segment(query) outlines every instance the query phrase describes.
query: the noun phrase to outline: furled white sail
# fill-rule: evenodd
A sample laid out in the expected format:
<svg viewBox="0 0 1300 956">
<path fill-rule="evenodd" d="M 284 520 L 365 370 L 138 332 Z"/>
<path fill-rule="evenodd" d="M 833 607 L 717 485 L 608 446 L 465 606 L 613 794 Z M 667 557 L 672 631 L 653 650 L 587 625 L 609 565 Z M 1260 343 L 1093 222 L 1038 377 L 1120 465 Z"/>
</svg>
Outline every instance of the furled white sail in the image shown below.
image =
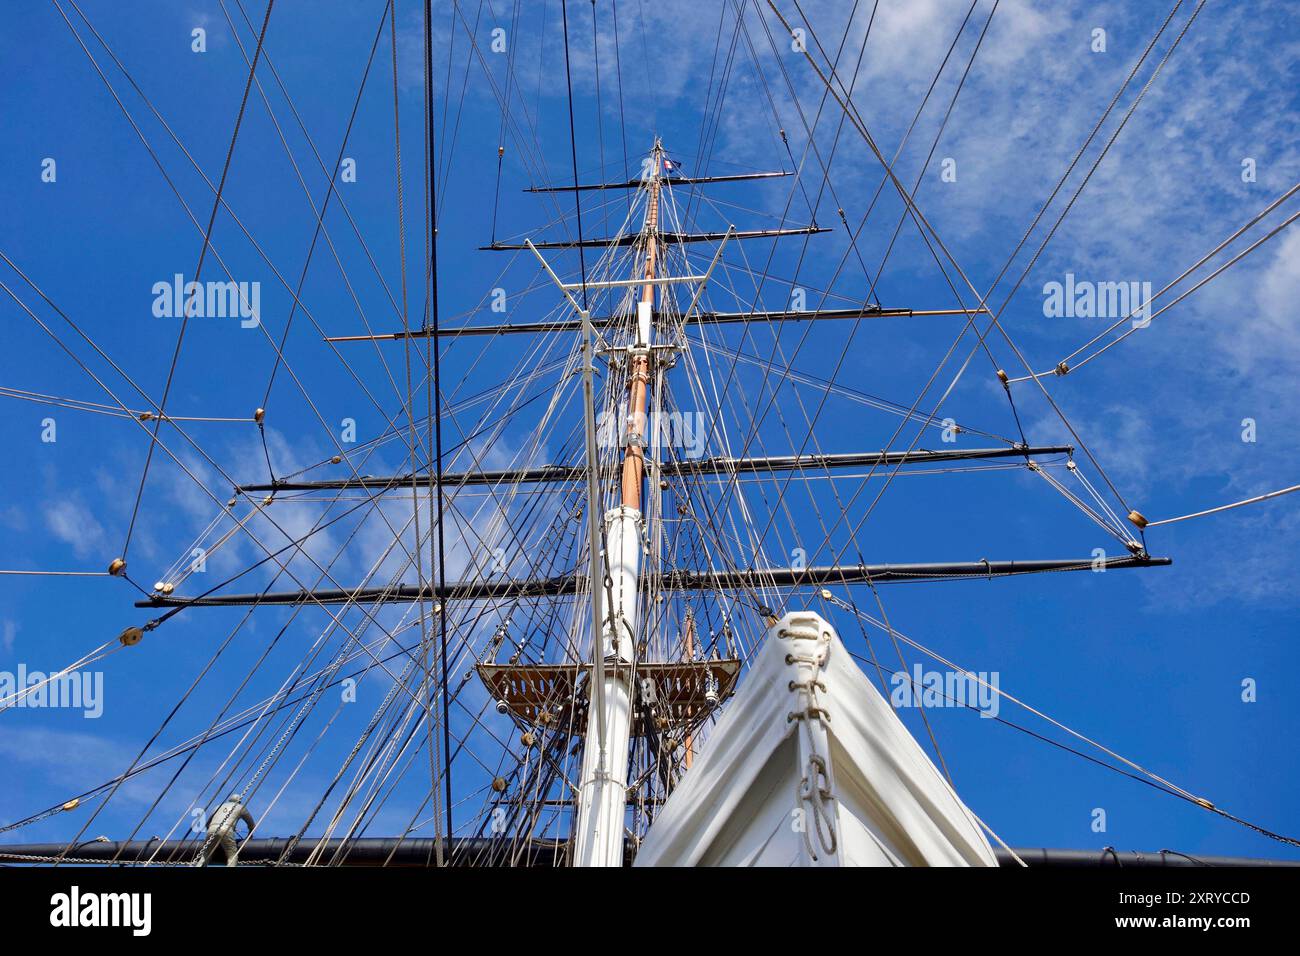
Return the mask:
<svg viewBox="0 0 1300 956">
<path fill-rule="evenodd" d="M 853 661 L 831 625 L 814 612 L 794 612 L 772 625 L 737 693 L 727 706 L 698 758 L 668 799 L 634 860 L 637 866 L 997 866 L 994 854 L 973 814 L 965 807 L 881 695 Z"/>
</svg>

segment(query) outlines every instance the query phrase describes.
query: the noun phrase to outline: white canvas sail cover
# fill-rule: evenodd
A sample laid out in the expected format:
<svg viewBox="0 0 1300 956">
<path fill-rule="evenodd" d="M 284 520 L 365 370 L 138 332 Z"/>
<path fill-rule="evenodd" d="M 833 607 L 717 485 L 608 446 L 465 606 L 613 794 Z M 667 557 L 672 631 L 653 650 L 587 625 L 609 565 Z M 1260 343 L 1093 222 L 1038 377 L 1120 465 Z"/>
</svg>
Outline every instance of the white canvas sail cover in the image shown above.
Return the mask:
<svg viewBox="0 0 1300 956">
<path fill-rule="evenodd" d="M 997 866 L 996 859 L 980 827 L 877 690 L 850 657 L 832 626 L 813 611 L 788 614 L 770 628 L 735 697 L 729 702 L 700 755 L 667 800 L 635 858 L 636 866 Z"/>
</svg>

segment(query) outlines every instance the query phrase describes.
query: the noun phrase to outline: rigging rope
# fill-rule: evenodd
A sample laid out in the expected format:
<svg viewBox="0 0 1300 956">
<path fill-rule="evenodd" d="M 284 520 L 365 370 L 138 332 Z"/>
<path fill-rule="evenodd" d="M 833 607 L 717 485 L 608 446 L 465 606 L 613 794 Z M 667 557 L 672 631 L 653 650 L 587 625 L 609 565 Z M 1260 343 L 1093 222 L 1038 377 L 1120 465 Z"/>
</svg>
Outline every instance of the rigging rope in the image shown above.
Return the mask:
<svg viewBox="0 0 1300 956">
<path fill-rule="evenodd" d="M 432 380 L 428 383 L 427 396 L 431 397 L 429 412 L 433 420 L 432 442 L 437 447 L 429 449 L 430 457 L 435 459 L 435 471 L 429 479 L 436 484 L 437 524 L 437 565 L 439 586 L 442 591 L 446 590 L 445 558 L 442 419 L 442 393 L 440 376 L 441 352 L 438 340 L 439 324 L 439 280 L 437 258 L 438 195 L 436 185 L 436 146 L 434 130 L 432 1 L 425 0 L 425 70 L 428 200 L 427 246 L 429 254 L 429 276 L 428 303 L 432 335 L 426 339 L 426 349 L 431 351 Z M 447 651 L 446 600 L 439 600 L 436 607 L 439 620 L 443 747 L 446 830 L 449 840 L 454 833 L 453 816 L 451 748 Z M 441 840 L 437 845 L 437 854 L 442 864 Z"/>
<path fill-rule="evenodd" d="M 1217 507 L 1176 517 L 1147 522 L 1146 528 L 1169 524 L 1189 519 L 1208 515 L 1267 500 L 1300 490 L 1300 485 L 1294 485 L 1289 487 Z"/>
<path fill-rule="evenodd" d="M 263 46 L 275 0 L 268 0 L 267 6 L 253 59 L 244 88 L 209 219 L 204 234 L 203 242 L 193 281 L 197 283 L 209 248 L 216 217 L 221 205 L 221 200 L 258 62 Z M 144 492 L 146 480 L 158 441 L 158 435 L 173 381 L 190 315 L 189 310 L 185 310 L 159 406 L 159 417 L 155 422 L 122 550 L 123 559 L 127 555 Z"/>
</svg>

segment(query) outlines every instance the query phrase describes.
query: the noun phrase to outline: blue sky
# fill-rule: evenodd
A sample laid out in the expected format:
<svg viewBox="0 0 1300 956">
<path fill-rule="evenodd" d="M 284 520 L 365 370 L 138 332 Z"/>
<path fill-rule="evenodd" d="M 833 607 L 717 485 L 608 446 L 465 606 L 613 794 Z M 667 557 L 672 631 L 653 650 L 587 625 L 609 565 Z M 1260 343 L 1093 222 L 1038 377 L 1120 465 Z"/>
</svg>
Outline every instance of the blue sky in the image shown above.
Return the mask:
<svg viewBox="0 0 1300 956">
<path fill-rule="evenodd" d="M 1290 738 L 1297 719 L 1297 499 L 1288 498 L 1149 531 L 1146 545 L 1173 567 L 880 588 L 893 626 L 971 671 L 997 671 L 1002 689 L 1230 813 L 1295 836 L 1300 775 Z M 945 310 L 958 303 L 913 224 L 905 225 L 871 288 L 904 207 L 887 186 L 853 251 L 836 210 L 856 225 L 880 183 L 880 165 L 831 100 L 819 114 L 815 154 L 805 150 L 822 87 L 770 15 L 764 28 L 752 5 L 733 58 L 734 7 L 620 2 L 617 50 L 610 3 L 599 2 L 599 86 L 589 3 L 570 4 L 575 117 L 583 178 L 620 178 L 659 135 L 688 175 L 802 166 L 798 178 L 716 188 L 694 213 L 697 229 L 820 223 L 833 233 L 730 252 L 713 301 L 721 309 L 756 305 L 723 294 L 747 266 L 770 270 L 760 307 L 784 308 L 792 284 L 892 306 Z M 213 194 L 66 0 L 11 10 L 0 59 L 5 138 L 0 249 L 151 397 L 163 392 L 179 323 L 152 314 L 154 283 L 194 271 L 202 238 L 57 10 L 63 7 L 202 226 Z M 1287 4 L 1205 4 L 1001 317 L 1004 328 L 1035 370 L 1047 370 L 1110 323 L 1044 315 L 1044 285 L 1065 280 L 1168 283 L 1296 182 L 1300 37 Z M 1043 383 L 1128 504 L 1155 521 L 1295 484 L 1300 234 L 1287 230 L 1087 367 Z M 991 5 L 981 0 L 894 168 L 953 257 L 980 293 L 987 289 L 1168 12 L 1169 5 L 1000 2 L 927 169 L 926 158 Z M 167 407 L 171 415 L 239 419 L 185 424 L 200 452 L 165 427 L 160 435 L 185 466 L 156 453 L 128 552 L 131 576 L 148 589 L 216 518 L 233 480 L 264 480 L 267 467 L 251 414 L 262 402 L 292 299 L 269 265 L 296 284 L 314 229 L 295 163 L 317 203 L 329 182 L 273 77 L 259 67 L 276 121 L 252 91 L 223 195 L 262 251 L 222 212 L 212 242 L 235 279 L 261 282 L 262 328 L 214 318 L 188 327 Z M 571 208 L 519 190 L 572 177 L 558 4 L 513 4 L 437 4 L 435 73 L 440 119 L 440 297 L 444 322 L 501 320 L 485 306 L 492 288 L 506 288 L 509 320 L 543 319 L 559 304 L 528 261 L 477 247 L 526 233 Z M 267 452 L 281 477 L 336 454 L 341 420 L 354 418 L 361 442 L 377 437 L 400 403 L 402 347 L 350 345 L 342 358 L 320 338 L 399 328 L 400 251 L 394 169 L 392 53 L 386 25 L 343 155 L 356 160 L 356 182 L 340 183 L 306 281 L 267 408 Z M 1298 857 L 1297 851 L 965 710 L 944 708 L 929 715 L 960 796 L 1009 844 Z M 100 571 L 123 549 L 149 438 L 132 420 L 5 396 L 0 401 L 9 465 L 0 475 L 4 567 Z M 237 625 L 240 611 L 186 612 L 104 661 L 104 716 L 25 708 L 0 712 L 0 751 L 13 773 L 0 795 L 0 824 L 16 821 L 108 780 L 132 762 Z M 1077 557 L 1118 545 L 1036 475 L 1013 469 L 898 478 L 852 540 L 842 526 L 831 537 L 871 562 Z M 248 70 L 219 4 L 85 3 L 80 8 L 206 175 L 219 177 Z M 722 341 L 851 388 L 910 406 L 961 328 L 951 316 L 766 329 Z M 272 16 L 265 48 L 326 168 L 333 169 L 383 5 L 278 3 Z M 150 617 L 121 579 L 0 577 L 0 669 L 55 670 Z M 961 1 L 880 2 L 853 98 L 880 149 L 892 157 L 970 5 Z M 276 692 L 329 622 L 320 612 L 267 612 L 238 631 L 148 753 L 203 732 L 268 647 L 236 710 Z M 7 295 L 0 387 L 113 405 L 80 361 L 135 410 L 145 406 L 129 384 L 7 266 L 0 277 L 76 354 L 75 362 Z M 314 749 L 333 707 L 312 714 L 294 751 L 260 791 L 262 807 L 285 784 L 261 834 L 282 836 L 299 826 L 392 683 L 374 675 Z M 85 836 L 165 833 L 217 790 L 234 737 L 204 748 L 152 812 L 172 769 L 133 779 L 93 823 Z M 417 4 L 398 1 L 397 65 L 412 322 L 422 311 L 421 21 Z M 977 353 L 939 414 L 1003 437 L 1018 429 L 987 357 Z M 889 442 L 899 419 L 834 394 L 817 420 L 821 451 L 873 450 Z M 451 403 L 499 382 L 528 346 L 474 341 L 449 348 L 442 368 Z M 847 3 L 803 3 L 812 31 L 850 77 L 873 4 L 864 1 L 850 24 Z M 321 561 L 346 545 L 339 581 L 359 580 L 393 536 L 372 519 L 349 540 L 347 521 L 312 537 L 308 552 Z M 767 454 L 803 440 L 822 389 L 788 384 L 757 430 Z M 794 546 L 817 550 L 816 510 L 835 504 L 824 488 L 781 513 L 764 551 L 778 564 Z M 1014 387 L 1020 423 L 1033 444 L 1073 443 L 1041 391 L 1025 382 Z M 400 831 L 422 800 L 419 773 L 403 780 L 368 833 Z M 7 841 L 69 838 L 86 822 L 86 809 L 5 834 Z M 465 756 L 457 814 L 472 819 L 489 766 Z M 256 545 L 240 535 L 213 557 L 208 574 L 228 574 L 257 560 Z M 584 204 L 585 234 L 612 232 L 626 207 Z M 1184 2 L 1135 82 L 1139 89 L 1196 6 Z M 272 512 L 291 533 L 305 532 L 319 513 L 294 504 Z M 401 441 L 358 465 L 375 474 L 404 467 Z M 499 185 L 496 160 L 506 82 L 514 89 Z M 988 347 L 1012 376 L 1026 371 L 996 332 Z M 866 654 L 862 633 L 849 616 L 834 619 L 851 650 Z M 488 451 L 506 464 L 528 437 L 513 431 Z M 1006 703 L 1000 715 L 1046 734 L 1052 728 Z M 875 480 L 848 509 L 855 525 L 882 482 Z M 473 426 L 473 408 L 446 429 L 449 446 Z M 1104 142 L 1134 99 L 1131 87 L 1100 134 Z M 1007 274 L 1017 279 L 1042 238 L 1041 228 Z M 1068 197 L 1098 152 L 1095 144 L 1065 188 Z M 480 754 L 507 724 L 474 732 Z M 533 455 L 539 463 L 560 448 L 567 430 Z M 193 29 L 206 29 L 206 53 L 191 51 Z M 494 28 L 505 30 L 506 54 L 490 51 Z M 256 40 L 230 2 L 246 50 Z M 262 518 L 251 526 L 268 542 L 279 532 Z M 58 441 L 42 441 L 43 418 L 54 418 Z M 1242 702 L 1244 679 L 1256 681 L 1257 701 Z M 1093 832 L 1094 809 L 1106 810 L 1106 832 Z M 234 590 L 266 587 L 262 571 Z M 576 275 L 576 256 L 552 259 Z M 255 26 L 265 8 L 243 4 Z M 990 443 L 968 431 L 958 445 Z"/>
</svg>

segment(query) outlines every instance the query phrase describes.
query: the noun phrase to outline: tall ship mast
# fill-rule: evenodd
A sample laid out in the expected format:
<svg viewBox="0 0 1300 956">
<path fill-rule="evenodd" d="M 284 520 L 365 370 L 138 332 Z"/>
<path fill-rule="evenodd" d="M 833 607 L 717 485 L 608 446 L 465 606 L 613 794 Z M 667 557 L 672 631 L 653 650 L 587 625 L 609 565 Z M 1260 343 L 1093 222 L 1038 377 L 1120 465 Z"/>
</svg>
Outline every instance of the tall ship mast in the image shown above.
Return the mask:
<svg viewBox="0 0 1300 956">
<path fill-rule="evenodd" d="M 423 93 L 411 93 L 398 4 L 384 5 L 356 97 L 355 119 L 379 51 L 391 89 L 393 264 L 367 244 L 347 126 L 337 164 L 317 146 L 266 44 L 273 3 L 261 23 L 226 11 L 248 77 L 221 173 L 212 177 L 84 13 L 63 20 L 201 239 L 194 276 L 169 270 L 158 299 L 170 314 L 160 393 L 141 385 L 3 248 L 9 299 L 108 396 L 101 403 L 9 387 L 2 396 L 119 418 L 143 444 L 139 484 L 99 477 L 123 502 L 124 543 L 92 573 L 129 595 L 120 632 L 28 686 L 0 691 L 0 715 L 102 661 L 124 667 L 179 632 L 186 639 L 159 649 L 170 707 L 120 773 L 88 779 L 1 826 L 0 859 L 10 862 L 169 866 L 1076 866 L 1083 851 L 1017 850 L 960 793 L 926 709 L 1018 707 L 1047 728 L 1032 738 L 1291 847 L 1299 842 L 1246 820 L 1015 696 L 954 651 L 942 653 L 896 626 L 880 593 L 894 586 L 1091 575 L 1101 596 L 1121 571 L 1153 571 L 1173 562 L 1148 548 L 1147 529 L 1288 495 L 1300 485 L 1157 521 L 1129 504 L 1045 385 L 1076 371 L 1130 333 L 1091 351 L 1106 333 L 1036 372 L 1001 321 L 1008 302 L 976 290 L 905 181 L 868 127 L 840 63 L 772 0 L 723 11 L 691 166 L 666 129 L 627 118 L 618 84 L 622 161 L 610 160 L 600 53 L 622 42 L 591 3 L 595 143 L 577 136 L 569 4 L 560 3 L 563 74 L 537 42 L 541 78 L 564 85 L 569 156 L 558 164 L 542 156 L 543 85 L 531 103 L 520 90 L 511 40 L 499 38 L 500 76 L 458 4 L 450 12 L 499 114 L 472 131 L 497 151 L 464 180 L 452 176 L 464 105 L 440 77 L 433 3 L 421 11 Z M 1074 552 L 994 553 L 972 528 L 913 531 L 948 506 L 944 491 L 882 528 L 877 507 L 890 489 L 910 480 L 1012 480 L 994 494 L 1015 508 L 1033 486 L 1101 544 Z M 263 110 L 311 209 L 310 244 L 299 272 L 279 267 L 225 189 L 247 110 Z M 191 327 L 208 301 L 227 302 L 260 340 L 230 370 L 258 398 L 241 417 L 185 414 L 187 360 L 211 361 Z M 760 168 L 714 161 L 734 63 L 748 53 L 773 148 Z M 936 366 L 874 351 L 856 331 L 909 322 L 952 323 Z M 861 352 L 881 365 L 925 366 L 916 398 L 888 399 L 847 359 Z M 880 181 L 858 211 L 836 191 L 830 169 L 847 141 Z M 915 241 L 946 283 L 880 282 L 900 235 Z M 820 105 L 811 116 L 779 58 L 784 90 L 768 83 L 752 31 L 800 66 Z M 963 376 L 976 377 L 1004 425 L 949 417 L 948 401 Z M 875 268 L 858 245 L 882 194 L 899 209 Z M 159 155 L 154 137 L 178 148 L 210 214 L 199 216 Z M 278 300 L 255 317 L 239 265 L 275 278 Z M 104 379 L 81 359 L 91 353 L 136 390 L 129 404 Z M 474 183 L 482 221 L 456 222 L 463 181 Z M 246 442 L 209 445 L 196 428 L 238 425 Z M 1006 264 L 1041 254 L 1026 243 L 1063 186 L 1056 187 Z M 338 269 L 315 306 L 308 279 L 327 256 Z M 467 264 L 505 263 L 486 286 Z M 1049 413 L 1046 426 L 1024 414 L 1026 394 Z M 1297 185 L 1234 235 L 1234 240 L 1300 190 Z M 249 247 L 230 257 L 219 222 Z M 184 485 L 157 490 L 160 469 Z M 1026 539 L 1056 549 L 1051 529 Z M 948 677 L 931 684 L 921 660 Z"/>
<path fill-rule="evenodd" d="M 656 264 L 659 240 L 659 207 L 664 153 L 658 142 L 650 153 L 646 187 L 646 212 L 640 235 L 644 248 L 643 285 L 635 302 L 635 337 L 621 358 L 627 373 L 627 432 L 619 438 L 623 442 L 618 506 L 604 515 L 599 560 L 591 564 L 609 583 L 607 613 L 599 615 L 600 603 L 593 604 L 593 627 L 599 629 L 599 639 L 593 637 L 593 673 L 579 787 L 574 853 L 578 865 L 621 865 L 631 736 L 639 618 L 641 551 L 645 533 L 643 499 L 652 365 L 657 286 Z M 593 480 L 589 504 L 598 506 L 601 495 Z M 590 314 L 584 311 L 585 332 L 590 330 Z M 586 340 L 583 351 L 588 355 L 592 342 Z M 597 581 L 592 581 L 591 591 L 598 594 Z"/>
<path fill-rule="evenodd" d="M 634 179 L 533 188 L 532 193 L 567 197 L 616 190 L 629 196 L 621 225 L 609 236 L 493 243 L 486 250 L 530 256 L 558 303 L 548 320 L 336 339 L 341 344 L 490 337 L 488 352 L 517 338 L 545 341 L 562 373 L 545 411 L 506 467 L 488 469 L 471 448 L 433 481 L 452 500 L 467 488 L 487 488 L 494 514 L 493 560 L 472 559 L 459 580 L 404 583 L 401 572 L 386 584 L 238 594 L 156 593 L 137 605 L 174 610 L 237 606 L 413 606 L 484 643 L 472 649 L 484 714 L 478 724 L 496 740 L 513 740 L 467 835 L 447 843 L 448 863 L 521 863 L 538 859 L 578 866 L 618 866 L 639 859 L 663 865 L 708 862 L 796 865 L 997 865 L 985 831 L 844 648 L 830 619 L 846 606 L 834 588 L 1095 569 L 1095 558 L 902 564 L 830 563 L 788 566 L 772 562 L 743 482 L 751 477 L 796 482 L 820 474 L 1014 458 L 1026 463 L 1071 454 L 1072 447 L 1005 442 L 1002 446 L 754 455 L 755 434 L 734 445 L 720 410 L 729 407 L 743 422 L 750 414 L 728 363 L 708 373 L 693 356 L 702 344 L 689 333 L 753 324 L 816 323 L 923 314 L 921 309 L 879 307 L 726 312 L 710 307 L 709 287 L 732 244 L 816 236 L 829 230 L 815 224 L 692 231 L 677 196 L 789 174 L 785 170 L 688 178 L 657 138 Z M 354 490 L 394 497 L 429 491 L 429 472 L 240 484 L 236 496 L 314 495 Z M 1127 537 L 1127 553 L 1103 559 L 1106 569 L 1143 568 L 1168 563 Z M 529 394 L 508 381 L 480 427 L 493 427 L 500 405 Z M 565 279 L 553 258 L 577 251 L 579 269 Z M 569 443 L 556 461 L 535 460 L 559 435 Z M 344 857 L 353 851 L 330 832 L 318 845 Z M 518 376 L 535 378 L 540 358 L 530 354 Z M 414 665 L 409 672 L 420 688 L 434 684 Z M 474 693 L 464 672 L 456 695 Z"/>
</svg>

